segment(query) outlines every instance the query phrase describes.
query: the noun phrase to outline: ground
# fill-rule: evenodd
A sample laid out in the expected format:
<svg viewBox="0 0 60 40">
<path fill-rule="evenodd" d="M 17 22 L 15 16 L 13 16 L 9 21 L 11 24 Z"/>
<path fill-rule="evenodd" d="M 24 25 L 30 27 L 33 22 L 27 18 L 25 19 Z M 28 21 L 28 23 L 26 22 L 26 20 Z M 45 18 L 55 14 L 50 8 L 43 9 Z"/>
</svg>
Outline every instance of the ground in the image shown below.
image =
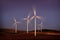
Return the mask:
<svg viewBox="0 0 60 40">
<path fill-rule="evenodd" d="M 37 30 L 37 34 L 38 35 L 34 36 L 34 32 L 32 31 L 30 31 L 27 35 L 26 31 L 19 31 L 16 33 L 15 33 L 11 30 L 10 30 L 5 29 L 1 31 L 0 29 L 0 40 L 52 40 L 50 39 L 55 40 L 59 40 L 60 38 L 60 32 L 50 32 L 52 31 L 48 32 L 50 31 L 46 32 L 38 32 Z"/>
</svg>

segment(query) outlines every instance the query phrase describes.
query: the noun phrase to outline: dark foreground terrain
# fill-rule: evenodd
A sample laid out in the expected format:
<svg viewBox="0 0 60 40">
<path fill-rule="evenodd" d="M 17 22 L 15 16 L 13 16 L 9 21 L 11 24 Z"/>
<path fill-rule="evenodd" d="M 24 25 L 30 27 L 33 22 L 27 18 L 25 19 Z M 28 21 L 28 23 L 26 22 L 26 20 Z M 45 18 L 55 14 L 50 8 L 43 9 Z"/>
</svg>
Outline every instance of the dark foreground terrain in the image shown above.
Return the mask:
<svg viewBox="0 0 60 40">
<path fill-rule="evenodd" d="M 34 33 L 35 32 L 31 31 L 27 34 L 25 31 L 18 31 L 18 33 L 14 33 L 14 31 L 13 30 L 5 29 L 0 29 L 0 40 L 52 40 L 50 39 L 55 40 L 60 40 L 60 31 L 56 32 L 58 31 L 46 31 L 48 30 L 41 32 L 37 31 L 37 36 L 35 38 Z"/>
</svg>

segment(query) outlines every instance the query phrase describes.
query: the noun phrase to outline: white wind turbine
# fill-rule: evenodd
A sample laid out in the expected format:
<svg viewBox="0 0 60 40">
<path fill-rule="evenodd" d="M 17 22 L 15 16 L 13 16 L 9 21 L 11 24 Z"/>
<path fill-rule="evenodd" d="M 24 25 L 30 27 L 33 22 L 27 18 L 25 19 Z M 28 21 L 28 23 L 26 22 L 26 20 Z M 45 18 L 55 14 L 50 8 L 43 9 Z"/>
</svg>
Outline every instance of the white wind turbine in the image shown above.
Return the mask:
<svg viewBox="0 0 60 40">
<path fill-rule="evenodd" d="M 35 20 L 34 25 L 35 29 L 34 27 L 35 31 L 34 35 L 36 36 L 36 18 L 40 19 L 41 17 L 36 15 L 36 9 L 34 7 L 33 11 L 34 9 L 34 16 L 30 18 L 32 19 L 30 19 L 31 21 L 34 17 L 34 22 Z"/>
<path fill-rule="evenodd" d="M 37 26 L 40 26 L 40 30 L 42 33 L 43 22 L 41 18 L 41 23 Z"/>
<path fill-rule="evenodd" d="M 25 18 L 23 19 L 27 21 L 27 35 L 28 33 L 28 28 L 30 20 L 29 17 L 30 19 L 30 15 L 28 15 L 27 18 Z"/>
<path fill-rule="evenodd" d="M 17 22 L 15 18 L 16 17 L 13 18 L 14 24 L 13 25 L 15 29 L 15 33 L 17 33 L 17 24 L 21 22 Z"/>
<path fill-rule="evenodd" d="M 47 22 L 45 21 L 46 17 L 42 17 L 41 15 L 40 21 L 41 19 L 41 23 L 37 25 L 40 26 L 40 31 L 42 32 L 43 23 L 44 21 Z M 45 19 L 44 20 L 44 18 L 45 18 Z"/>
</svg>

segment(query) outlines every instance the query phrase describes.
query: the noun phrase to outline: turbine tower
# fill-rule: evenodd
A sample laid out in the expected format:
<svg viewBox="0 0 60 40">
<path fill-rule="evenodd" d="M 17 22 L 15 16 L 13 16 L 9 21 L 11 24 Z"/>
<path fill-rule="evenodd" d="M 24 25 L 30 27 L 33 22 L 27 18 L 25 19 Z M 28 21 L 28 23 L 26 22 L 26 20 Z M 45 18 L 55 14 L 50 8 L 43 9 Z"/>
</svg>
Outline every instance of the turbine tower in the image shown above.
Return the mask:
<svg viewBox="0 0 60 40">
<path fill-rule="evenodd" d="M 27 21 L 27 35 L 28 33 L 28 28 L 30 20 L 29 17 L 30 19 L 30 15 L 28 15 L 27 18 L 25 18 L 23 19 Z"/>
<path fill-rule="evenodd" d="M 42 33 L 43 22 L 41 20 L 41 23 L 37 26 L 40 26 L 40 30 Z"/>
<path fill-rule="evenodd" d="M 13 25 L 15 29 L 15 33 L 17 33 L 17 24 L 21 22 L 17 22 L 14 16 L 13 21 L 14 19 L 14 24 Z"/>
<path fill-rule="evenodd" d="M 40 17 L 36 15 L 36 9 L 34 7 L 33 11 L 34 9 L 34 16 L 30 18 L 32 19 L 30 19 L 31 21 L 34 17 L 34 27 L 35 33 L 34 34 L 36 37 L 36 18 L 40 19 Z"/>
<path fill-rule="evenodd" d="M 42 31 L 43 23 L 42 20 L 40 26 L 41 24 L 41 33 Z"/>
</svg>

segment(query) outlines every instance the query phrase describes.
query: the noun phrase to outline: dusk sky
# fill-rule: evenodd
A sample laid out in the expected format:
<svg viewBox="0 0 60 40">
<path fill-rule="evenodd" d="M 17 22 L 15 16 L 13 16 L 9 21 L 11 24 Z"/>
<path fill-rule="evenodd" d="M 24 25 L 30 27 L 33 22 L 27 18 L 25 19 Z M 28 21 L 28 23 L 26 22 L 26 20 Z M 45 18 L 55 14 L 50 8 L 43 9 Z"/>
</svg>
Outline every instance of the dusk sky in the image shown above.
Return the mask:
<svg viewBox="0 0 60 40">
<path fill-rule="evenodd" d="M 13 25 L 13 17 L 15 17 L 18 22 L 22 22 L 19 24 L 18 25 L 18 30 L 26 30 L 26 21 L 23 20 L 23 18 L 26 18 L 30 12 L 31 17 L 30 15 L 31 18 L 33 15 L 33 8 L 35 5 L 36 9 L 37 13 L 36 11 L 38 17 L 39 16 L 43 16 L 44 18 L 43 22 L 44 20 L 43 25 L 43 29 L 49 29 L 56 30 L 60 30 L 60 0 L 1 0 L 3 1 L 0 0 L 0 25 L 1 27 L 0 28 L 7 28 L 11 29 L 12 28 L 13 29 L 14 28 Z M 34 20 L 32 20 L 29 25 L 29 30 L 34 30 Z M 38 30 L 38 25 L 40 22 L 39 18 L 38 20 L 37 18 L 37 28 Z"/>
</svg>

